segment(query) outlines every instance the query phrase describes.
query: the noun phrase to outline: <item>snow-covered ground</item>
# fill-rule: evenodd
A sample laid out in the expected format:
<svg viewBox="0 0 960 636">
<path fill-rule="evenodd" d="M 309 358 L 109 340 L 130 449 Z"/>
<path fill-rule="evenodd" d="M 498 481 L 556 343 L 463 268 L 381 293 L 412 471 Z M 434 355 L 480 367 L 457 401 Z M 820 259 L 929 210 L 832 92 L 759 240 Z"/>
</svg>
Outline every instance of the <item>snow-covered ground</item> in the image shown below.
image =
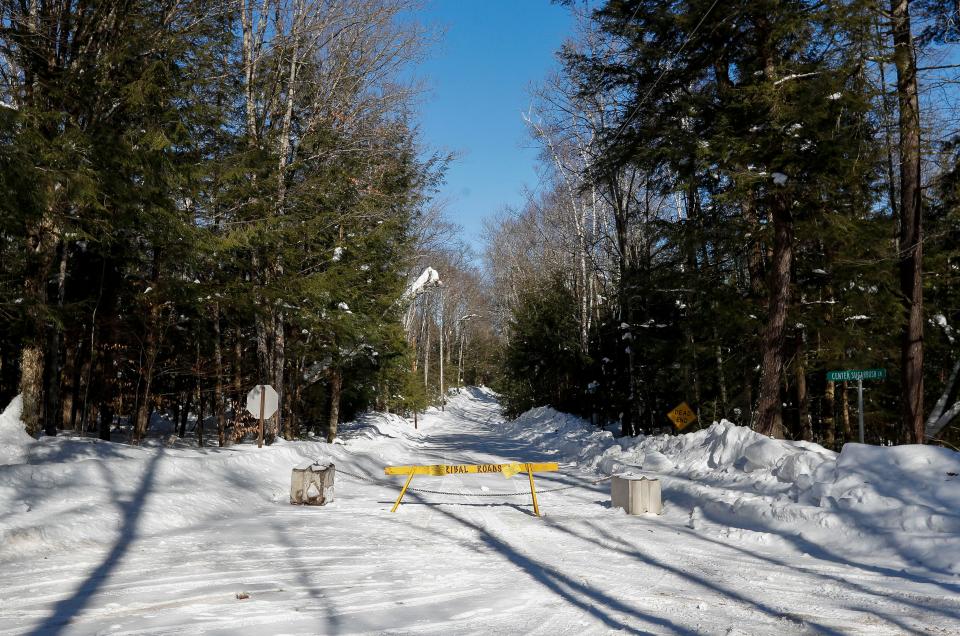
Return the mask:
<svg viewBox="0 0 960 636">
<path fill-rule="evenodd" d="M 452 399 L 445 413 L 430 411 L 417 430 L 396 416 L 370 415 L 344 427 L 342 444 L 303 442 L 202 449 L 158 440 L 136 447 L 65 437 L 32 440 L 21 432 L 15 401 L 0 418 L 0 633 L 219 634 L 445 633 L 524 634 L 664 633 L 729 634 L 960 634 L 960 456 L 932 447 L 876 448 L 850 444 L 838 455 L 811 444 L 773 441 L 725 423 L 687 435 L 620 440 L 551 409 L 537 409 L 512 422 L 503 422 L 494 394 L 475 388 Z M 454 494 L 409 492 L 397 513 L 388 512 L 403 480 L 383 477 L 384 465 L 559 460 L 562 471 L 537 475 L 542 519 L 532 516 L 527 477 L 474 474 L 415 478 L 412 487 Z M 623 469 L 661 477 L 664 493 L 664 515 L 632 517 L 609 507 L 609 482 L 596 480 Z M 290 469 L 314 459 L 337 464 L 336 501 L 324 508 L 288 505 Z"/>
</svg>

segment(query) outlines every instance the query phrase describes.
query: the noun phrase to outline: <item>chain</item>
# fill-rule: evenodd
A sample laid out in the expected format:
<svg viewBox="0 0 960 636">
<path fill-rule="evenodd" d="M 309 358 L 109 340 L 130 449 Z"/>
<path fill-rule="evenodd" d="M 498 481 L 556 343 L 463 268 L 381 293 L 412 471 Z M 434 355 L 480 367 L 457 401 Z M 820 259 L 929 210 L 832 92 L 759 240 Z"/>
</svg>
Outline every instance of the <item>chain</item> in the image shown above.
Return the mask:
<svg viewBox="0 0 960 636">
<path fill-rule="evenodd" d="M 410 486 L 407 490 L 415 492 L 452 496 L 479 497 L 527 496 L 530 492 L 500 493 L 468 493 L 443 491 L 421 488 L 417 488 Z M 389 487 L 396 487 L 395 483 L 349 472 L 338 467 L 336 473 L 345 475 L 360 480 L 378 484 Z M 557 492 L 563 491 L 587 485 L 594 485 L 609 480 L 613 476 L 608 476 L 596 480 L 590 481 L 585 484 L 578 484 L 565 486 L 549 489 L 537 489 L 537 494 Z"/>
</svg>

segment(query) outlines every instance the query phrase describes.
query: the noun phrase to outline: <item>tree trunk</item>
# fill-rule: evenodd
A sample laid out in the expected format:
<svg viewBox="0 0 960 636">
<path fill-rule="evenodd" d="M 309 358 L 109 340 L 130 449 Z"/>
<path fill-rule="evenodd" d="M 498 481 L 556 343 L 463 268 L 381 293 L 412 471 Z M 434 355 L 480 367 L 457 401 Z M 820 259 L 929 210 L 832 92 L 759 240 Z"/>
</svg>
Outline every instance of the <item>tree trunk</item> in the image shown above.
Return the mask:
<svg viewBox="0 0 960 636">
<path fill-rule="evenodd" d="M 841 449 L 843 444 L 852 441 L 852 436 L 850 418 L 850 410 L 847 381 L 841 382 L 841 411 L 842 433 L 842 441 L 840 445 Z"/>
<path fill-rule="evenodd" d="M 720 396 L 720 411 L 722 419 L 727 417 L 728 403 L 728 397 L 727 386 L 724 367 L 724 361 L 722 349 L 722 344 L 715 323 L 713 326 L 713 337 L 715 341 L 715 356 Z"/>
<path fill-rule="evenodd" d="M 115 376 L 112 347 L 103 347 L 97 366 L 98 380 L 95 387 L 99 415 L 98 422 L 98 435 L 99 439 L 107 441 L 111 440 L 111 431 L 114 414 L 112 401 Z M 110 342 L 109 333 L 101 334 L 101 342 Z"/>
<path fill-rule="evenodd" d="M 271 384 L 277 392 L 282 407 L 284 401 L 283 394 L 284 380 L 283 376 L 284 366 L 284 330 L 282 313 L 272 308 L 257 317 L 256 324 L 258 359 L 260 366 L 260 375 L 263 383 Z M 264 440 L 269 446 L 277 436 L 279 415 L 264 423 Z"/>
<path fill-rule="evenodd" d="M 147 320 L 145 328 L 143 355 L 143 365 L 140 373 L 143 390 L 138 399 L 133 438 L 133 443 L 138 444 L 145 438 L 149 424 L 149 418 L 152 382 L 159 349 L 161 308 L 158 302 L 150 302 L 147 313 Z M 155 248 L 150 286 L 155 289 L 159 286 L 160 270 L 160 250 Z"/>
<path fill-rule="evenodd" d="M 132 444 L 139 444 L 145 438 L 149 424 L 149 416 L 152 381 L 158 352 L 160 308 L 156 303 L 151 303 L 148 310 L 148 318 L 145 327 L 143 358 L 143 363 L 140 370 L 140 382 L 142 389 L 137 398 Z M 157 282 L 155 277 L 153 283 Z"/>
<path fill-rule="evenodd" d="M 760 234 L 761 228 L 753 200 L 749 193 L 743 202 L 742 210 L 750 236 L 747 258 L 751 297 L 759 302 L 763 302 L 764 271 Z"/>
<path fill-rule="evenodd" d="M 22 395 L 23 405 L 22 418 L 25 424 L 25 429 L 28 434 L 36 436 L 42 428 L 43 390 L 43 381 L 44 369 L 42 348 L 35 344 L 29 344 L 23 347 L 21 355 L 21 365 L 20 391 Z"/>
<path fill-rule="evenodd" d="M 802 329 L 798 329 L 796 337 L 795 362 L 794 366 L 795 376 L 795 387 L 798 417 L 797 429 L 801 440 L 813 441 L 813 435 L 809 404 L 809 396 L 806 375 L 804 333 Z"/>
<path fill-rule="evenodd" d="M 627 209 L 620 197 L 620 193 L 616 184 L 612 182 L 617 176 L 608 176 L 607 186 L 610 191 L 609 199 L 612 205 L 617 243 L 617 262 L 619 278 L 617 291 L 620 311 L 620 321 L 627 324 L 632 333 L 634 325 L 633 304 L 628 282 L 630 275 L 629 243 Z M 631 339 L 626 347 L 625 356 L 627 371 L 627 399 L 622 412 L 621 436 L 632 436 L 636 434 L 638 423 L 636 404 L 637 404 L 637 388 L 635 362 L 635 344 Z"/>
<path fill-rule="evenodd" d="M 824 405 L 822 410 L 823 446 L 830 449 L 837 450 L 835 447 L 836 422 L 836 402 L 835 398 L 836 384 L 832 381 L 827 381 L 824 396 Z"/>
<path fill-rule="evenodd" d="M 88 363 L 87 350 L 87 339 L 81 335 L 76 344 L 74 350 L 71 389 L 71 403 L 69 424 L 71 430 L 76 431 L 78 422 L 77 418 L 83 399 L 83 391 L 82 380 L 84 376 L 83 370 Z"/>
<path fill-rule="evenodd" d="M 13 344 L 5 339 L 0 339 L 0 407 L 5 407 L 11 399 L 17 395 L 19 386 L 17 361 L 18 353 Z"/>
<path fill-rule="evenodd" d="M 749 235 L 749 239 L 746 250 L 746 257 L 751 298 L 759 303 L 763 302 L 764 267 L 761 243 L 761 228 L 754 198 L 750 192 L 746 192 L 741 204 L 741 212 Z M 732 98 L 731 93 L 735 87 L 730 74 L 730 66 L 729 61 L 721 59 L 715 62 L 714 69 L 719 92 L 721 99 L 728 100 Z M 734 166 L 735 170 L 739 172 L 744 170 L 744 166 Z M 748 404 L 752 405 L 752 400 L 748 400 Z"/>
<path fill-rule="evenodd" d="M 284 408 L 285 412 L 285 416 L 283 420 L 283 429 L 284 435 L 287 440 L 294 440 L 300 433 L 298 423 L 298 414 L 294 412 L 294 406 L 300 403 L 301 383 L 297 381 L 297 376 L 302 377 L 302 370 L 299 375 L 295 370 L 290 375 L 287 384 L 288 399 L 285 402 Z M 298 363 L 297 367 L 303 367 Z"/>
<path fill-rule="evenodd" d="M 278 409 L 275 415 L 270 421 L 269 432 L 265 437 L 265 443 L 269 445 L 273 443 L 278 435 L 281 427 L 281 422 L 284 406 L 286 401 L 285 390 L 285 320 L 283 312 L 278 311 L 275 317 L 274 338 L 274 356 L 273 385 L 278 395 Z"/>
<path fill-rule="evenodd" d="M 902 336 L 901 360 L 902 388 L 902 438 L 917 443 L 924 443 L 923 363 L 922 268 L 922 207 L 920 139 L 920 117 L 915 55 L 911 31 L 910 0 L 892 0 L 891 21 L 894 43 L 894 59 L 897 70 L 897 89 L 899 105 L 900 169 L 900 284 L 905 320 Z"/>
<path fill-rule="evenodd" d="M 88 356 L 84 361 L 82 370 L 83 378 L 82 383 L 83 395 L 80 407 L 79 422 L 79 429 L 81 436 L 85 436 L 89 428 L 89 424 L 90 412 L 94 407 L 90 400 L 90 381 L 93 371 L 95 354 L 91 351 Z M 78 382 L 78 387 L 82 386 Z"/>
<path fill-rule="evenodd" d="M 793 218 L 781 199 L 773 215 L 774 235 L 771 282 L 769 292 L 768 318 L 763 341 L 762 371 L 758 411 L 757 430 L 762 434 L 782 438 L 784 434 L 780 390 L 784 367 L 784 346 L 787 312 L 790 299 L 790 282 L 793 254 Z"/>
<path fill-rule="evenodd" d="M 242 414 L 245 401 L 242 380 L 243 349 L 241 329 L 237 328 L 234 334 L 232 381 L 232 389 L 233 419 L 235 430 L 238 425 Z"/>
<path fill-rule="evenodd" d="M 201 385 L 198 381 L 196 390 L 197 394 L 197 420 L 195 430 L 198 446 L 202 448 L 204 445 L 204 420 L 206 401 Z"/>
<path fill-rule="evenodd" d="M 330 410 L 328 422 L 327 442 L 332 443 L 336 437 L 339 415 L 342 387 L 342 374 L 340 370 L 336 369 L 331 369 L 330 374 Z"/>
<path fill-rule="evenodd" d="M 259 133 L 257 129 L 255 86 L 267 22 L 264 10 L 257 14 L 257 23 L 254 23 L 256 0 L 241 0 L 240 8 L 242 35 L 242 61 L 245 79 L 244 85 L 245 93 L 245 120 L 248 145 L 255 148 L 258 144 Z M 264 1 L 262 9 L 267 9 L 267 5 Z"/>
<path fill-rule="evenodd" d="M 177 398 L 173 399 L 170 408 L 170 413 L 171 419 L 174 425 L 175 430 L 179 423 L 182 407 L 178 395 Z"/>
<path fill-rule="evenodd" d="M 45 357 L 44 346 L 47 340 L 45 335 L 50 327 L 45 312 L 48 303 L 47 278 L 55 256 L 56 243 L 55 234 L 48 217 L 28 224 L 27 233 L 27 252 L 26 269 L 23 287 L 23 302 L 26 309 L 26 319 L 27 327 L 25 341 L 21 354 L 21 374 L 19 391 L 22 395 L 22 419 L 28 434 L 37 435 L 44 426 L 44 399 Z"/>
<path fill-rule="evenodd" d="M 693 330 L 688 315 L 685 327 L 687 343 L 689 348 L 689 363 L 688 367 L 690 374 L 690 379 L 692 384 L 694 405 L 693 408 L 699 421 L 701 413 L 701 399 L 697 345 Z M 688 303 L 692 303 L 692 298 L 689 298 Z"/>
<path fill-rule="evenodd" d="M 111 431 L 114 414 L 112 405 L 108 402 L 105 401 L 100 403 L 99 412 L 99 422 L 98 435 L 99 439 L 106 441 L 110 441 L 111 437 Z"/>
<path fill-rule="evenodd" d="M 213 399 L 213 406 L 217 423 L 218 445 L 221 447 L 225 446 L 226 421 L 223 380 L 223 365 L 221 336 L 219 303 L 214 303 L 212 308 L 214 333 L 214 361 L 215 383 Z"/>
<path fill-rule="evenodd" d="M 578 213 L 576 227 L 578 239 L 579 274 L 581 279 L 580 300 L 579 306 L 580 310 L 580 339 L 581 351 L 585 356 L 589 353 L 590 293 L 588 266 L 587 258 L 588 254 L 583 215 Z"/>
<path fill-rule="evenodd" d="M 900 219 L 899 212 L 897 186 L 895 170 L 893 130 L 893 110 L 888 89 L 885 70 L 887 65 L 881 61 L 878 66 L 880 80 L 881 96 L 880 105 L 883 118 L 883 123 L 885 147 L 885 165 L 887 181 L 887 196 L 891 214 L 896 219 Z M 899 234 L 896 238 L 899 243 Z M 881 28 L 878 23 L 877 30 Z"/>
<path fill-rule="evenodd" d="M 178 435 L 182 440 L 185 437 L 187 424 L 190 410 L 192 406 L 192 401 L 193 389 L 189 387 L 183 394 L 182 400 L 183 404 L 180 416 Z"/>
<path fill-rule="evenodd" d="M 58 429 L 63 427 L 63 408 L 61 396 L 61 379 L 63 368 L 62 356 L 63 340 L 63 332 L 59 321 L 53 321 L 47 328 L 47 366 L 45 370 L 47 376 L 44 415 L 44 429 L 46 435 L 55 436 Z M 65 295 L 65 287 L 68 253 L 66 244 L 59 240 L 57 248 L 59 255 L 59 265 L 57 273 L 57 312 L 62 315 Z"/>
</svg>

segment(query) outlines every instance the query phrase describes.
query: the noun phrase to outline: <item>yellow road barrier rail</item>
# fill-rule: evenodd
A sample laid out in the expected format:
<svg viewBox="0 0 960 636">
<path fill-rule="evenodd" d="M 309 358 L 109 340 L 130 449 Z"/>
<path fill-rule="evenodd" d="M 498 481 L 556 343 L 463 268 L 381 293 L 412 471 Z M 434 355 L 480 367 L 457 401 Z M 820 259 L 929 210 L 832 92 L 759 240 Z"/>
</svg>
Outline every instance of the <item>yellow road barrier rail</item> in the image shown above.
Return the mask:
<svg viewBox="0 0 960 636">
<path fill-rule="evenodd" d="M 415 474 L 416 475 L 445 476 L 450 475 L 502 473 L 507 479 L 524 471 L 528 474 L 534 511 L 535 516 L 540 516 L 533 474 L 535 472 L 552 472 L 560 470 L 557 462 L 544 462 L 542 463 L 515 463 L 464 465 L 436 465 L 390 466 L 384 468 L 385 475 L 407 475 L 407 479 L 391 511 L 395 512 L 399 506 Z"/>
</svg>

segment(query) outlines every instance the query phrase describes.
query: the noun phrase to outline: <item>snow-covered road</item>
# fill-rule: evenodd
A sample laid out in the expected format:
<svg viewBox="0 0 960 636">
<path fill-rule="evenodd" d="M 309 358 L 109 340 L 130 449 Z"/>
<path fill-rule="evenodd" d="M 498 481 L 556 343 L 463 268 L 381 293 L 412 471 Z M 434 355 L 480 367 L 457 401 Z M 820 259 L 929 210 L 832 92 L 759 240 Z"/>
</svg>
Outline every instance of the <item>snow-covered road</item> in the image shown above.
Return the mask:
<svg viewBox="0 0 960 636">
<path fill-rule="evenodd" d="M 702 532 L 692 523 L 690 501 L 672 501 L 667 488 L 664 516 L 632 517 L 609 507 L 609 482 L 590 484 L 601 475 L 572 467 L 537 476 L 538 488 L 577 487 L 540 495 L 541 518 L 534 517 L 524 474 L 508 480 L 498 474 L 416 478 L 413 487 L 457 493 L 462 496 L 409 492 L 397 513 L 389 512 L 403 479 L 383 478 L 383 465 L 563 460 L 556 451 L 506 435 L 495 397 L 480 390 L 454 397 L 444 414 L 434 411 L 422 418 L 419 434 L 397 418 L 371 417 L 344 432 L 345 444 L 281 443 L 261 450 L 247 444 L 224 449 L 152 446 L 140 448 L 57 438 L 29 446 L 29 462 L 0 466 L 0 633 L 113 634 L 332 634 L 336 633 L 459 634 L 592 634 L 613 632 L 671 634 L 960 634 L 960 578 L 949 573 L 886 564 L 884 558 L 848 560 L 838 550 L 822 550 L 791 535 L 759 540 L 738 532 Z M 335 503 L 319 508 L 290 506 L 286 501 L 291 467 L 312 458 L 332 459 L 341 471 L 392 482 L 390 486 L 337 474 Z"/>
</svg>

